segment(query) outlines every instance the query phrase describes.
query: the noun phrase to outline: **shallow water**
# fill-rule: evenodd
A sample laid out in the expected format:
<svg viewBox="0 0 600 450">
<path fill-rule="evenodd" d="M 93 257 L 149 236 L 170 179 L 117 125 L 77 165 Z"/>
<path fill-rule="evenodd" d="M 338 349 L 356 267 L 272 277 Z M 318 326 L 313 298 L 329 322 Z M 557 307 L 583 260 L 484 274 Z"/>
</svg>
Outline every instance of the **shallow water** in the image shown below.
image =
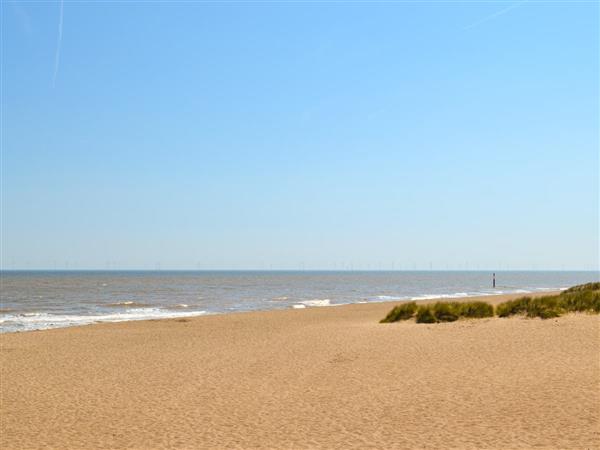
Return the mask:
<svg viewBox="0 0 600 450">
<path fill-rule="evenodd" d="M 61 327 L 93 323 L 189 316 L 242 311 L 331 306 L 341 304 L 397 300 L 437 298 L 459 298 L 468 296 L 535 292 L 565 288 L 577 284 L 598 280 L 598 272 L 564 272 L 518 271 L 496 272 L 497 286 L 492 289 L 492 273 L 479 271 L 391 271 L 387 272 L 313 271 L 48 271 L 5 271 L 0 273 L 0 332 L 11 332 Z"/>
</svg>

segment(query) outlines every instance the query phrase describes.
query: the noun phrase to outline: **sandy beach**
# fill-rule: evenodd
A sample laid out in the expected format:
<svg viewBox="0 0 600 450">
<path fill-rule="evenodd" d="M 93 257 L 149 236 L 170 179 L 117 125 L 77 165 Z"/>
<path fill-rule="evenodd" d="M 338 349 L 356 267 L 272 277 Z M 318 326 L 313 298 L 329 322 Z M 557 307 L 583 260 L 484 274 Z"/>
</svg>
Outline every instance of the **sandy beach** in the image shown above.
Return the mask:
<svg viewBox="0 0 600 450">
<path fill-rule="evenodd" d="M 377 323 L 395 303 L 375 303 L 322 308 L 246 313 L 167 320 L 103 324 L 71 328 L 1 335 L 1 449 L 58 448 L 537 448 L 600 448 L 600 316 L 571 314 L 551 320 L 517 318 L 469 320 L 443 324 Z M 485 297 L 496 303 L 516 296 Z"/>
</svg>

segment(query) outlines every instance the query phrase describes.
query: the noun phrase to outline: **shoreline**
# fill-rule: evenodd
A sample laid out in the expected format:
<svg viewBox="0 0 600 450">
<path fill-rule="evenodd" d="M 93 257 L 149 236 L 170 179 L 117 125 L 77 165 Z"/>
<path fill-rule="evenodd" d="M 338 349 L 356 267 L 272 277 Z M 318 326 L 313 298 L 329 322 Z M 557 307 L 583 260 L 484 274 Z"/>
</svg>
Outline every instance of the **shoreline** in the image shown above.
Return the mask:
<svg viewBox="0 0 600 450">
<path fill-rule="evenodd" d="M 348 448 L 534 448 L 599 448 L 600 388 L 599 346 L 600 316 L 575 313 L 550 320 L 515 318 L 490 318 L 429 325 L 410 322 L 387 324 L 377 323 L 399 301 L 374 303 L 240 313 L 173 319 L 109 323 L 0 335 L 0 418 L 0 447 L 8 449 L 27 448 Z M 497 303 L 522 294 L 492 297 Z"/>
<path fill-rule="evenodd" d="M 397 304 L 410 302 L 414 301 L 418 304 L 425 304 L 440 301 L 448 302 L 453 301 L 459 302 L 464 301 L 485 301 L 493 305 L 495 305 L 501 301 L 489 301 L 490 298 L 495 299 L 501 297 L 503 301 L 526 296 L 535 297 L 558 294 L 567 288 L 559 289 L 547 288 L 550 290 L 541 290 L 534 292 L 506 293 L 493 293 L 478 295 L 473 295 L 455 296 L 458 294 L 442 294 L 438 297 L 426 295 L 403 299 L 372 300 L 348 303 L 341 303 L 321 305 L 303 305 L 295 304 L 290 307 L 284 308 L 265 309 L 255 310 L 243 310 L 224 312 L 190 311 L 188 312 L 173 313 L 169 316 L 152 318 L 129 318 L 121 320 L 102 320 L 72 325 L 56 326 L 52 326 L 44 328 L 5 331 L 0 329 L 0 335 L 11 334 L 17 333 L 17 334 L 52 330 L 113 323 L 122 323 L 164 320 L 188 319 L 200 317 L 217 316 L 234 314 L 257 313 L 277 311 L 299 310 L 319 308 L 340 307 L 355 305 L 380 304 L 384 303 Z"/>
</svg>

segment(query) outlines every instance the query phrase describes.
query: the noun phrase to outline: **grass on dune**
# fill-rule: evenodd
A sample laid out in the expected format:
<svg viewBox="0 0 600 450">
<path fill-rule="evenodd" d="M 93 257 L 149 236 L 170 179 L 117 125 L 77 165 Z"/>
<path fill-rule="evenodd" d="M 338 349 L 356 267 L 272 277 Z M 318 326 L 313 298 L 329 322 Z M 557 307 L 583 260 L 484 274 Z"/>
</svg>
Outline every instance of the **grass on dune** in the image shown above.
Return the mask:
<svg viewBox="0 0 600 450">
<path fill-rule="evenodd" d="M 408 320 L 416 316 L 416 323 L 428 323 L 451 322 L 464 318 L 477 318 L 494 317 L 494 312 L 500 317 L 508 317 L 516 315 L 524 315 L 531 318 L 538 317 L 544 319 L 559 317 L 562 313 L 577 312 L 600 313 L 600 281 L 571 287 L 558 295 L 552 295 L 534 298 L 526 296 L 498 304 L 495 310 L 491 304 L 482 301 L 470 302 L 439 302 L 427 305 L 418 305 L 414 302 L 407 303 L 397 306 L 391 310 L 381 323 L 389 323 L 404 320 Z"/>
<path fill-rule="evenodd" d="M 492 305 L 486 302 L 481 301 L 472 302 L 458 303 L 460 310 L 460 316 L 467 318 L 477 318 L 494 317 L 494 309 Z"/>
<path fill-rule="evenodd" d="M 459 308 L 456 303 L 452 302 L 436 302 L 432 308 L 433 314 L 437 322 L 453 322 L 459 319 Z"/>
<path fill-rule="evenodd" d="M 560 294 L 560 304 L 563 309 L 568 312 L 582 312 L 586 311 L 600 313 L 600 283 L 595 283 L 599 285 L 596 289 L 584 291 L 566 291 Z"/>
<path fill-rule="evenodd" d="M 564 291 L 558 295 L 547 296 L 535 298 L 525 297 L 502 303 L 497 306 L 496 310 L 499 317 L 506 317 L 523 314 L 529 317 L 539 317 L 543 319 L 557 317 L 564 313 L 577 312 L 600 313 L 600 283 L 589 283 L 582 285 L 576 286 Z"/>
<path fill-rule="evenodd" d="M 507 317 L 513 315 L 526 313 L 528 306 L 532 299 L 529 297 L 522 297 L 514 300 L 507 301 L 500 304 L 496 306 L 496 314 L 500 317 Z"/>
<path fill-rule="evenodd" d="M 420 306 L 417 311 L 416 322 L 419 323 L 434 323 L 437 321 L 431 307 L 425 306 Z"/>
<path fill-rule="evenodd" d="M 558 296 L 546 296 L 532 299 L 529 303 L 526 312 L 526 316 L 531 318 L 536 317 L 544 319 L 554 318 L 560 316 L 561 312 L 562 312 L 557 298 Z"/>
<path fill-rule="evenodd" d="M 461 318 L 477 318 L 492 317 L 494 313 L 493 306 L 485 302 L 477 301 L 479 302 L 438 302 L 432 305 L 425 305 L 418 307 L 421 309 L 428 309 L 435 320 L 433 322 L 453 322 Z"/>
<path fill-rule="evenodd" d="M 411 302 L 409 303 L 405 303 L 395 307 L 391 310 L 385 318 L 380 321 L 380 323 L 389 323 L 398 321 L 411 319 L 415 314 L 417 310 L 417 306 L 415 302 Z"/>
<path fill-rule="evenodd" d="M 572 287 L 561 293 L 563 294 L 567 294 L 575 292 L 588 291 L 596 291 L 600 290 L 600 282 L 590 282 L 592 283 L 588 283 Z"/>
<path fill-rule="evenodd" d="M 389 323 L 411 319 L 416 316 L 417 323 L 453 322 L 461 318 L 480 318 L 493 316 L 493 306 L 485 302 L 467 302 L 463 303 L 455 302 L 438 302 L 433 305 L 423 305 L 419 306 L 414 302 L 409 302 L 394 307 L 380 323 Z"/>
</svg>

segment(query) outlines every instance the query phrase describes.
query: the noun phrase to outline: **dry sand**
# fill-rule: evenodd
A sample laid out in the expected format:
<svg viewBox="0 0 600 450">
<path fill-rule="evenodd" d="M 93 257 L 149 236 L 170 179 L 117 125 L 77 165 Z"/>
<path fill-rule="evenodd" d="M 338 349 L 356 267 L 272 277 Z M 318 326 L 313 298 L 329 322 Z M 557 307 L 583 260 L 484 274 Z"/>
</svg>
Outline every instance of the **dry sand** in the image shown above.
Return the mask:
<svg viewBox="0 0 600 450">
<path fill-rule="evenodd" d="M 377 324 L 393 304 L 383 303 L 312 309 L 233 314 L 185 319 L 104 324 L 74 328 L 1 335 L 1 449 L 51 448 L 377 448 L 600 448 L 600 317 L 587 315 L 568 315 L 555 320 L 525 319 L 487 319 L 432 325 L 409 323 Z"/>
</svg>

